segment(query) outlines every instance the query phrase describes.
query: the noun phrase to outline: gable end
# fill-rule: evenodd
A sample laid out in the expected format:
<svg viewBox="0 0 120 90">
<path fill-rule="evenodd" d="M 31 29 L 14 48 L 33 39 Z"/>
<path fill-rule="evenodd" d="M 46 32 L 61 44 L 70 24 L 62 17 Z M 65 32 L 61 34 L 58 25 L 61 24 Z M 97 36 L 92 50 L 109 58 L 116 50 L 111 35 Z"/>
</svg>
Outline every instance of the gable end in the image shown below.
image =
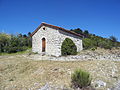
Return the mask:
<svg viewBox="0 0 120 90">
<path fill-rule="evenodd" d="M 72 34 L 76 36 L 83 37 L 83 35 L 78 34 L 74 32 L 70 31 L 60 27 L 52 25 L 45 23 L 43 23 L 37 27 L 35 31 L 31 34 L 31 38 L 42 26 L 45 26 L 56 29 L 61 30 L 68 33 Z"/>
</svg>

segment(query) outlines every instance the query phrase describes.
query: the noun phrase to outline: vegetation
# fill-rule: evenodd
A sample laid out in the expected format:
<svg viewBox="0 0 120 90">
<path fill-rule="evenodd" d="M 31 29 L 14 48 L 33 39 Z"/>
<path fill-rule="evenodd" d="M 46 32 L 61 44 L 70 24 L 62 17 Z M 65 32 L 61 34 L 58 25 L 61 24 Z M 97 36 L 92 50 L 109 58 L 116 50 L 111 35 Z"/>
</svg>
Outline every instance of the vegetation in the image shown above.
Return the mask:
<svg viewBox="0 0 120 90">
<path fill-rule="evenodd" d="M 117 42 L 117 38 L 113 36 L 110 36 L 109 39 L 114 42 Z"/>
<path fill-rule="evenodd" d="M 76 88 L 84 88 L 88 86 L 90 86 L 91 82 L 90 74 L 87 72 L 80 70 L 82 69 L 79 69 L 75 70 L 75 71 L 72 75 L 71 77 L 72 81 L 72 86 Z"/>
<path fill-rule="evenodd" d="M 91 34 L 87 31 L 89 30 L 82 31 L 82 30 L 78 28 L 76 29 L 70 30 L 77 33 L 83 35 L 83 45 L 84 49 L 96 49 L 98 47 L 106 49 L 112 49 L 113 47 L 117 47 L 115 48 L 120 47 L 120 42 L 118 42 L 116 37 L 112 36 L 108 37 L 110 38 L 105 38 L 98 36 L 94 34 Z"/>
<path fill-rule="evenodd" d="M 67 38 L 63 41 L 61 48 L 61 51 L 63 56 L 70 55 L 76 55 L 77 53 L 77 48 L 73 41 L 71 39 Z"/>
<path fill-rule="evenodd" d="M 20 34 L 16 35 L 11 35 L 4 33 L 0 33 L 0 53 L 13 53 L 21 51 L 25 51 L 26 49 L 31 47 L 32 45 L 30 34 L 31 34 L 29 31 L 28 35 L 24 34 L 25 35 Z M 105 38 L 98 36 L 94 34 L 89 33 L 89 31 L 88 30 L 84 30 L 84 31 L 79 28 L 76 29 L 70 30 L 77 33 L 83 35 L 83 45 L 84 49 L 89 49 L 94 50 L 98 47 L 106 49 L 112 49 L 113 47 L 118 48 L 116 47 L 120 47 L 120 42 L 118 42 L 116 37 L 112 36 L 108 37 L 110 38 Z M 73 55 L 77 54 L 77 49 L 75 45 L 72 40 L 71 40 L 67 38 L 63 43 L 62 46 L 62 50 L 61 48 L 62 55 Z"/>
<path fill-rule="evenodd" d="M 27 49 L 31 47 L 31 39 L 30 34 L 31 34 L 29 31 L 28 35 L 24 35 L 20 34 L 16 35 L 9 35 L 4 33 L 0 33 L 0 53 L 13 53 L 21 51 L 25 51 Z"/>
</svg>

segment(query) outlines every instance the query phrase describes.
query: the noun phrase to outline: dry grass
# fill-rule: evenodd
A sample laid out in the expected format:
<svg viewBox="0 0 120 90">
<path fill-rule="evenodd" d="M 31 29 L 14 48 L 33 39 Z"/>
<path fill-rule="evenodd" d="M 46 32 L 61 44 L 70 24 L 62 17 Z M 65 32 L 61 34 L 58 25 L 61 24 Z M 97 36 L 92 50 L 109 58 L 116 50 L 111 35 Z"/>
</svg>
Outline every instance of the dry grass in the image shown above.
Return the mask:
<svg viewBox="0 0 120 90">
<path fill-rule="evenodd" d="M 36 61 L 30 60 L 19 55 L 14 56 L 2 57 L 0 59 L 0 89 L 3 90 L 29 90 L 27 89 L 35 90 L 40 88 L 47 83 L 51 84 L 49 85 L 60 86 L 64 86 L 69 88 L 71 84 L 71 74 L 76 68 L 80 68 L 89 72 L 90 72 L 92 79 L 92 81 L 99 80 L 101 80 L 107 83 L 107 86 L 105 87 L 98 88 L 98 90 L 105 90 L 110 87 L 112 87 L 115 82 L 117 82 L 118 79 L 120 79 L 120 62 L 108 61 L 79 61 L 75 62 L 66 61 L 62 62 L 58 61 L 49 61 L 45 60 L 41 61 Z M 113 78 L 112 74 L 115 73 L 114 75 L 116 75 Z"/>
</svg>

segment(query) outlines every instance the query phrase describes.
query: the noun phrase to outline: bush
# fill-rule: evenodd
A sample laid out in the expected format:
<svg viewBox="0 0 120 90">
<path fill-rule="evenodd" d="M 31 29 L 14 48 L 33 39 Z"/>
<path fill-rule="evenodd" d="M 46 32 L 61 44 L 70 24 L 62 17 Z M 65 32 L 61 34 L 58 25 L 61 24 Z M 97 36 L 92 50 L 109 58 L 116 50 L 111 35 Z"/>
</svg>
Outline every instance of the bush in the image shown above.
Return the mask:
<svg viewBox="0 0 120 90">
<path fill-rule="evenodd" d="M 90 86 L 91 82 L 90 74 L 87 72 L 80 70 L 82 69 L 77 69 L 77 71 L 76 69 L 74 73 L 73 73 L 71 77 L 72 81 L 72 86 L 75 88 L 84 88 L 88 86 Z"/>
<path fill-rule="evenodd" d="M 77 53 L 77 48 L 73 41 L 71 39 L 67 38 L 63 41 L 61 48 L 61 52 L 63 56 L 70 55 L 76 55 Z"/>
<path fill-rule="evenodd" d="M 4 47 L 5 52 L 4 50 L 4 52 L 11 53 L 15 53 L 20 51 L 24 51 L 28 49 L 29 48 L 24 46 L 22 47 L 18 47 L 6 46 L 8 47 Z"/>
<path fill-rule="evenodd" d="M 95 46 L 96 42 L 93 40 L 88 38 L 84 38 L 86 39 L 83 39 L 83 45 L 84 49 L 87 49 L 96 48 L 96 44 Z"/>
<path fill-rule="evenodd" d="M 110 36 L 109 38 L 105 38 L 100 36 L 98 36 L 94 34 L 89 33 L 88 29 L 87 31 L 86 29 L 84 32 L 80 29 L 72 29 L 72 32 L 74 32 L 78 34 L 80 34 L 84 36 L 83 41 L 83 43 L 84 49 L 88 49 L 100 47 L 101 48 L 108 49 L 112 49 L 114 47 L 119 48 L 120 47 L 120 43 L 116 37 L 114 36 Z"/>
<path fill-rule="evenodd" d="M 110 36 L 109 39 L 114 42 L 117 42 L 117 38 L 114 36 Z"/>
<path fill-rule="evenodd" d="M 90 50 L 94 51 L 98 48 L 92 48 Z"/>
<path fill-rule="evenodd" d="M 32 46 L 32 40 L 30 36 L 30 33 L 28 33 L 28 35 L 29 36 L 20 34 L 16 35 L 11 35 L 4 33 L 0 33 L 0 53 L 15 53 L 21 51 L 25 51 L 27 48 Z"/>
<path fill-rule="evenodd" d="M 99 43 L 99 47 L 106 49 L 112 49 L 110 48 L 114 47 L 112 42 L 110 40 L 106 40 L 106 41 L 101 40 Z"/>
<path fill-rule="evenodd" d="M 118 42 L 114 42 L 108 39 L 100 38 L 99 38 L 96 36 L 92 36 L 89 38 L 85 38 L 83 39 L 83 43 L 84 49 L 91 49 L 99 47 L 101 48 L 108 49 L 112 49 L 114 47 L 119 47 L 119 43 Z M 117 45 L 117 43 L 118 43 L 118 44 Z"/>
</svg>

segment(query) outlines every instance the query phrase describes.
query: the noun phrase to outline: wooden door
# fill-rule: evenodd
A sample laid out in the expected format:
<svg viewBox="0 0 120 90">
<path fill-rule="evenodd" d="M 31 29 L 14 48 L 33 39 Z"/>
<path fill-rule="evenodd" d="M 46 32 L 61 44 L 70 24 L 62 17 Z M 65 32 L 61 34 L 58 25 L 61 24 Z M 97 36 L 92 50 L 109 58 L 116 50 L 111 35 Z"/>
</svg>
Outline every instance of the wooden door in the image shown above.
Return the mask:
<svg viewBox="0 0 120 90">
<path fill-rule="evenodd" d="M 42 41 L 42 52 L 45 52 L 46 44 L 45 38 L 43 38 Z"/>
</svg>

